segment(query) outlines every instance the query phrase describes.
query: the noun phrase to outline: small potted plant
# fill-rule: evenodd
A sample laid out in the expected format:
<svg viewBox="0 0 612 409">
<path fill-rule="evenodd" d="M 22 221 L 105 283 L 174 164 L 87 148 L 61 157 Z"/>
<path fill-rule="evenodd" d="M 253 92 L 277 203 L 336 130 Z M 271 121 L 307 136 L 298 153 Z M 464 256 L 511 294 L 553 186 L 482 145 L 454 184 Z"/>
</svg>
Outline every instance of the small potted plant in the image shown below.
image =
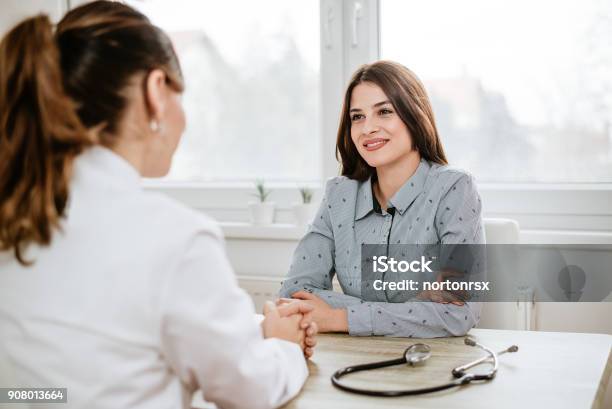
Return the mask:
<svg viewBox="0 0 612 409">
<path fill-rule="evenodd" d="M 294 203 L 292 207 L 295 219 L 297 225 L 304 226 L 311 222 L 314 215 L 316 211 L 316 206 L 312 203 L 313 193 L 311 189 L 305 187 L 301 187 L 299 190 L 302 199 L 300 203 Z"/>
<path fill-rule="evenodd" d="M 258 179 L 255 181 L 256 193 L 252 194 L 258 200 L 249 201 L 248 206 L 250 215 L 251 223 L 255 225 L 265 225 L 273 223 L 275 206 L 274 202 L 267 201 L 269 195 L 271 191 L 266 189 L 263 179 Z"/>
</svg>

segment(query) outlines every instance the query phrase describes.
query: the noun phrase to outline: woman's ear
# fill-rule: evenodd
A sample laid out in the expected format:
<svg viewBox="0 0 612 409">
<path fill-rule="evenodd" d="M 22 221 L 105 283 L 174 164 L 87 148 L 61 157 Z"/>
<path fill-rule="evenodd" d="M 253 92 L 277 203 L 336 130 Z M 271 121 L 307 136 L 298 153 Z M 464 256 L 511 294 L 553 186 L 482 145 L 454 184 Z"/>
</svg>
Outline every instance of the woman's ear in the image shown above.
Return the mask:
<svg viewBox="0 0 612 409">
<path fill-rule="evenodd" d="M 147 76 L 145 82 L 145 101 L 150 120 L 159 123 L 163 117 L 166 106 L 166 99 L 167 95 L 166 90 L 166 75 L 161 69 L 153 69 Z"/>
</svg>

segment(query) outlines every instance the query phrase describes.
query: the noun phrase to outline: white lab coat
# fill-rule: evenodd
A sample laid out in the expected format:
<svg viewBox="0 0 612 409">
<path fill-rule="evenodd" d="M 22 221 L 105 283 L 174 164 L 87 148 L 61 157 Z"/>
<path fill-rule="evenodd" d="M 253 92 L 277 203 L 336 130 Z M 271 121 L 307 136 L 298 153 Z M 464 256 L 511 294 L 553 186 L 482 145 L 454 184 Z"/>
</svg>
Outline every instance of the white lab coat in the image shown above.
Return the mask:
<svg viewBox="0 0 612 409">
<path fill-rule="evenodd" d="M 127 161 L 106 148 L 94 147 L 80 155 L 75 162 L 67 216 L 49 247 L 30 246 L 25 255 L 35 263 L 30 267 L 21 267 L 9 252 L 0 252 L 0 355 L 9 359 L 1 367 L 4 387 L 68 387 L 68 408 L 189 408 L 193 391 L 200 387 L 206 399 L 224 408 L 267 408 L 281 405 L 298 393 L 307 376 L 307 368 L 299 345 L 276 339 L 263 339 L 260 327 L 254 320 L 254 307 L 248 295 L 240 289 L 224 252 L 220 230 L 212 220 L 165 197 L 141 190 L 139 174 Z"/>
</svg>

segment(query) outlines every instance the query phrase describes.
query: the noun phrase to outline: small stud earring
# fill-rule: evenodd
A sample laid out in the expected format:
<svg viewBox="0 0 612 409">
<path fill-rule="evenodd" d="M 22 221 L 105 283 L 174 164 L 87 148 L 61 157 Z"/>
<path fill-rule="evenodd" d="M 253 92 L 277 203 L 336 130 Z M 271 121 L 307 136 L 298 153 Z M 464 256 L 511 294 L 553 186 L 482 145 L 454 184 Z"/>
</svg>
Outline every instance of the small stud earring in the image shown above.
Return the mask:
<svg viewBox="0 0 612 409">
<path fill-rule="evenodd" d="M 153 132 L 158 132 L 160 129 L 160 125 L 158 121 L 156 120 L 151 120 L 149 126 L 150 124 L 150 130 Z"/>
</svg>

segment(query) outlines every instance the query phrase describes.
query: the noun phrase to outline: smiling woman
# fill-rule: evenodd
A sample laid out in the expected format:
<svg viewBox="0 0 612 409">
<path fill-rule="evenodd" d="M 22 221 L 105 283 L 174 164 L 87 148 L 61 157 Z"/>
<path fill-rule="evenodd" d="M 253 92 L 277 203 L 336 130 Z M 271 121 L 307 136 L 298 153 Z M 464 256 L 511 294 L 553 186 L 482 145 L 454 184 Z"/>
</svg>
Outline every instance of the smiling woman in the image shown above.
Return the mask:
<svg viewBox="0 0 612 409">
<path fill-rule="evenodd" d="M 373 175 L 377 166 L 381 164 L 397 163 L 398 159 L 411 152 L 413 158 L 417 154 L 429 161 L 444 165 L 448 162 L 438 135 L 431 106 L 424 88 L 415 74 L 402 65 L 387 61 L 381 61 L 374 64 L 362 66 L 354 75 L 346 91 L 338 133 L 337 152 L 342 161 L 343 175 L 361 181 Z M 377 150 L 391 140 L 391 135 L 396 135 L 389 150 Z M 371 151 L 377 151 L 377 155 L 367 153 Z"/>
<path fill-rule="evenodd" d="M 345 95 L 337 139 L 337 156 L 342 166 L 341 176 L 327 182 L 323 202 L 309 230 L 296 249 L 287 279 L 283 283 L 280 296 L 300 299 L 314 307 L 313 317 L 321 331 L 348 332 L 352 335 L 384 335 L 414 337 L 439 337 L 464 334 L 479 321 L 481 306 L 477 303 L 465 303 L 454 294 L 443 290 L 425 292 L 407 302 L 392 292 L 385 292 L 381 296 L 371 297 L 363 289 L 361 273 L 361 251 L 364 244 L 394 244 L 485 243 L 481 214 L 481 202 L 472 177 L 466 172 L 449 167 L 438 133 L 430 103 L 423 86 L 414 73 L 396 62 L 381 61 L 360 67 L 354 74 Z M 332 280 L 336 275 L 344 294 L 332 291 Z"/>
</svg>

